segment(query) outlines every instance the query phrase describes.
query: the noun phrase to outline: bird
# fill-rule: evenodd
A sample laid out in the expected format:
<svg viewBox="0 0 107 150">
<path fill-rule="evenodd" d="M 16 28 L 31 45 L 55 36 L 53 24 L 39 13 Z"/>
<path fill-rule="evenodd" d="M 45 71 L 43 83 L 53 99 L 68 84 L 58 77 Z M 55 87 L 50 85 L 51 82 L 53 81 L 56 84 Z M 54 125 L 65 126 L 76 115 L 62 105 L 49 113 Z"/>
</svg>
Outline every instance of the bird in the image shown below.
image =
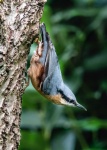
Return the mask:
<svg viewBox="0 0 107 150">
<path fill-rule="evenodd" d="M 28 70 L 28 76 L 31 80 L 31 82 L 34 87 L 39 93 L 52 102 L 59 105 L 63 105 L 76 107 L 86 110 L 86 108 L 77 102 L 76 98 L 71 89 L 65 84 L 63 80 L 59 63 L 55 48 L 52 42 L 48 32 L 46 31 L 46 27 L 44 23 L 43 22 L 40 26 L 40 41 L 38 36 L 35 40 L 38 45 L 38 46 L 32 57 L 30 61 L 30 66 Z"/>
</svg>

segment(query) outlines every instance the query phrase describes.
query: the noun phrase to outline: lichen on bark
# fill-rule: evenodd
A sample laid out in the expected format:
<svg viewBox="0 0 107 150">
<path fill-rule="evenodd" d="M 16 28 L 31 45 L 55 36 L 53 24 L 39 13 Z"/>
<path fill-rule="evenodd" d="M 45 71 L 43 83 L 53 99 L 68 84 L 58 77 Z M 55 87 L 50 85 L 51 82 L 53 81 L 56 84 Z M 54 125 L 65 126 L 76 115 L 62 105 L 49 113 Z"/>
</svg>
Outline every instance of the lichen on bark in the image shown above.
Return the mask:
<svg viewBox="0 0 107 150">
<path fill-rule="evenodd" d="M 46 0 L 2 0 L 4 1 L 0 1 L 0 149 L 5 150 L 17 150 L 20 142 L 20 126 L 21 104 L 21 98 L 25 88 L 25 82 L 26 84 L 25 76 L 26 64 L 28 55 L 30 48 L 31 43 L 36 34 L 38 34 L 39 28 L 40 19 L 42 16 L 44 4 L 45 4 Z"/>
</svg>

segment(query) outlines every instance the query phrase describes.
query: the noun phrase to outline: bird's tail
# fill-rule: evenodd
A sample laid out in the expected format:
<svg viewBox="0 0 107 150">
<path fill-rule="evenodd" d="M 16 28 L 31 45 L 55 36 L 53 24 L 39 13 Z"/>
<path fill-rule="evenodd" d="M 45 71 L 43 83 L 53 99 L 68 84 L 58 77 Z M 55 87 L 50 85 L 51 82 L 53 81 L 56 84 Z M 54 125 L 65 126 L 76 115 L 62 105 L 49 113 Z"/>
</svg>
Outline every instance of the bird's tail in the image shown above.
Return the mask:
<svg viewBox="0 0 107 150">
<path fill-rule="evenodd" d="M 46 32 L 46 28 L 44 23 L 43 22 L 40 26 L 41 39 L 42 39 L 43 46 L 42 57 L 40 59 L 40 63 L 41 61 L 42 65 L 45 65 L 46 60 L 49 48 L 48 50 L 48 40 L 47 36 L 48 38 L 48 33 Z"/>
</svg>

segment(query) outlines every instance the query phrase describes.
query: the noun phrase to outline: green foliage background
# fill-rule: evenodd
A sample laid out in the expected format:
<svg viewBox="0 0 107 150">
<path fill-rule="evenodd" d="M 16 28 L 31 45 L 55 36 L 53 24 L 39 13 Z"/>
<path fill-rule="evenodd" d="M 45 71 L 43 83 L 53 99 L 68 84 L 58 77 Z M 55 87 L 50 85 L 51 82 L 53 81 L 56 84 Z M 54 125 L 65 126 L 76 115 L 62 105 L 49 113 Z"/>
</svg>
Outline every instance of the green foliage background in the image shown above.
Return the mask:
<svg viewBox="0 0 107 150">
<path fill-rule="evenodd" d="M 19 150 L 107 150 L 107 0 L 80 0 L 82 1 L 76 0 L 48 0 L 45 6 L 44 11 L 43 17 L 41 21 L 46 23 L 47 29 L 50 34 L 56 49 L 60 63 L 62 73 L 65 81 L 69 86 L 75 94 L 78 101 L 87 108 L 87 112 L 74 108 L 63 106 L 58 106 L 51 103 L 38 94 L 31 85 L 27 88 L 23 97 L 23 105 L 21 127 L 21 131 L 22 135 L 21 144 Z M 35 49 L 36 45 L 33 44 L 31 47 L 31 51 L 30 56 L 28 62 L 29 67 L 29 61 L 32 54 Z"/>
</svg>

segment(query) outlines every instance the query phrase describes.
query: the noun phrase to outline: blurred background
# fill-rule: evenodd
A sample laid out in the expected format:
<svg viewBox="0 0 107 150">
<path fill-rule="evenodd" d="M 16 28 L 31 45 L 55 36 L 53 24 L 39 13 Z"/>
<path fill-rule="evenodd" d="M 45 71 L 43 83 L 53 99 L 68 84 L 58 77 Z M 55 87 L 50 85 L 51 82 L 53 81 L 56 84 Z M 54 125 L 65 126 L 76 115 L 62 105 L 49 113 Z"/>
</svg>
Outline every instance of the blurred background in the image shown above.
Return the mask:
<svg viewBox="0 0 107 150">
<path fill-rule="evenodd" d="M 55 105 L 48 101 L 35 91 L 31 84 L 26 90 L 23 96 L 23 104 L 21 126 L 21 132 L 22 136 L 19 150 L 107 150 L 107 0 L 62 0 L 48 0 L 45 6 L 43 16 L 41 22 L 45 22 L 47 29 L 51 36 L 53 42 L 56 48 L 57 54 L 59 59 L 60 65 L 64 80 L 72 90 L 75 94 L 78 101 L 80 103 L 87 108 L 87 112 L 76 108 Z M 29 64 L 30 58 L 34 51 L 36 46 L 34 43 L 31 47 L 31 51 L 28 62 L 28 68 Z"/>
</svg>

